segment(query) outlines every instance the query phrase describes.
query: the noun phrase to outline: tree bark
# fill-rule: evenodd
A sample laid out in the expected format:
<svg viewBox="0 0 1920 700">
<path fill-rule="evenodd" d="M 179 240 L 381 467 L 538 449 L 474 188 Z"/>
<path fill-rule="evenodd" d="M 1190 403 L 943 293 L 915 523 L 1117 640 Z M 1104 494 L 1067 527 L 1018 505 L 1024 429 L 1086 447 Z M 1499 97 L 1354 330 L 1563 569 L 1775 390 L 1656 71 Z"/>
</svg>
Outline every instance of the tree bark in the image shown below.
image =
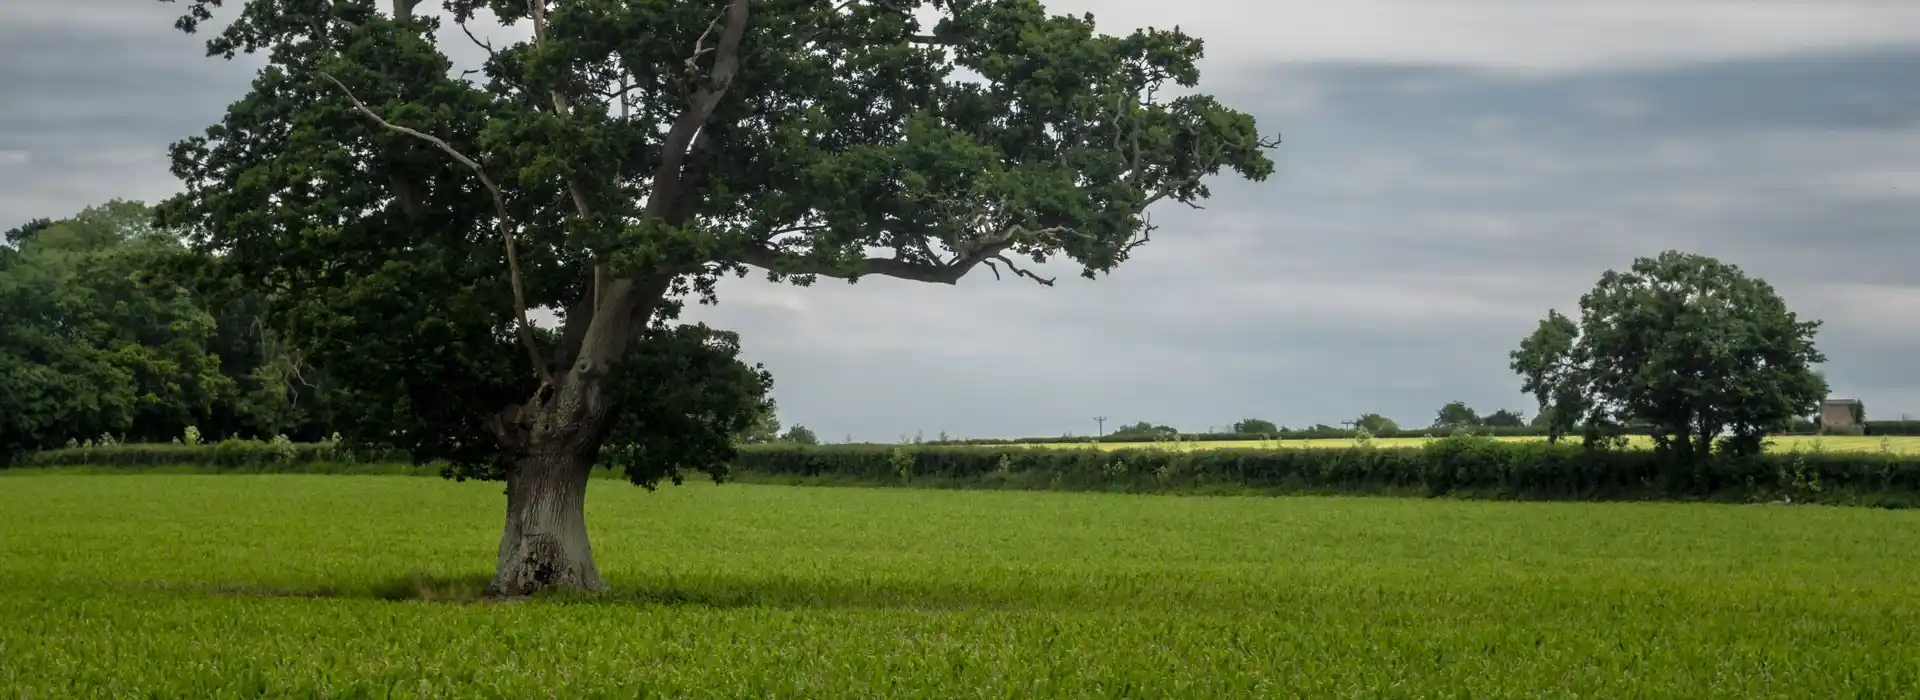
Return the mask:
<svg viewBox="0 0 1920 700">
<path fill-rule="evenodd" d="M 522 596 L 548 590 L 602 592 L 608 589 L 593 559 L 584 516 L 586 490 L 594 458 L 591 452 L 561 448 L 536 450 L 516 460 L 508 474 L 506 521 L 499 547 L 496 572 L 486 594 L 497 597 Z"/>
</svg>

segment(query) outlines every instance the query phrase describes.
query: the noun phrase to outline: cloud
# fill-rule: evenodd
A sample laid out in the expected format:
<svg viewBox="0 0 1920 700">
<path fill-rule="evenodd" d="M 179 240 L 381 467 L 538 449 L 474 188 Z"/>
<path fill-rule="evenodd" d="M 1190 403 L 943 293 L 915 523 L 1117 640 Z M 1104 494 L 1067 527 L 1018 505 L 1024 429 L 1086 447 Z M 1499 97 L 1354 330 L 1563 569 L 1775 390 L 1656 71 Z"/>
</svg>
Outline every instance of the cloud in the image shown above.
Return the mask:
<svg viewBox="0 0 1920 700">
<path fill-rule="evenodd" d="M 1047 5 L 1056 11 L 1090 12 L 1111 29 L 1176 24 L 1205 40 L 1218 71 L 1299 61 L 1460 65 L 1515 73 L 1558 74 L 1631 66 L 1650 66 L 1920 42 L 1920 6 L 1874 0 L 1809 2 L 1641 1 L 1550 3 L 1527 0 L 1491 0 L 1471 3 L 1422 0 L 1345 0 L 1336 7 L 1306 0 L 1193 0 L 1172 4 L 1159 0 L 1054 0 Z"/>
<path fill-rule="evenodd" d="M 1774 283 L 1801 314 L 1827 320 L 1820 339 L 1837 394 L 1862 397 L 1877 416 L 1920 411 L 1920 374 L 1908 367 L 1920 341 L 1901 321 L 1920 309 L 1920 255 L 1912 244 L 1920 204 L 1920 7 L 1893 3 L 1534 3 L 1051 0 L 1055 11 L 1094 11 L 1110 29 L 1178 24 L 1209 41 L 1208 87 L 1285 137 L 1268 183 L 1219 182 L 1206 209 L 1156 208 L 1156 241 L 1111 275 L 1092 282 L 1057 264 L 1058 288 L 976 275 L 951 288 L 883 279 L 800 288 L 769 285 L 756 275 L 722 284 L 720 306 L 691 308 L 690 317 L 741 331 L 748 356 L 773 370 L 785 421 L 809 424 L 828 438 L 892 439 L 904 434 L 1020 435 L 1092 431 L 1095 414 L 1200 429 L 1255 415 L 1294 425 L 1332 423 L 1374 410 L 1416 426 L 1447 400 L 1465 400 L 1483 410 L 1531 407 L 1506 365 L 1506 353 L 1550 307 L 1569 312 L 1602 271 L 1669 248 L 1716 255 Z M 169 28 L 177 6 L 107 0 L 0 6 L 0 95 L 0 229 L 117 197 L 158 200 L 179 186 L 167 172 L 165 145 L 204 128 L 244 91 L 255 64 L 202 58 L 198 41 Z M 481 55 L 451 26 L 441 36 L 463 66 Z M 501 39 L 525 30 L 481 26 L 481 35 Z"/>
</svg>

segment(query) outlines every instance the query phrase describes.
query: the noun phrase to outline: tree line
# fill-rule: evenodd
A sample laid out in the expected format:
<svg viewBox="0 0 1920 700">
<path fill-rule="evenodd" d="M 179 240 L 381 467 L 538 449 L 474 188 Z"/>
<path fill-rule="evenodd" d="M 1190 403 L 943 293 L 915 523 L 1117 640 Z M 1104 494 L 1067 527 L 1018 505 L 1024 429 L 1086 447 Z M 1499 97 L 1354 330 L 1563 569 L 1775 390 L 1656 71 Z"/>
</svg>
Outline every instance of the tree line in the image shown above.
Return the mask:
<svg viewBox="0 0 1920 700">
<path fill-rule="evenodd" d="M 266 439 L 280 434 L 299 441 L 321 440 L 332 433 L 328 398 L 332 388 L 325 373 L 306 365 L 266 318 L 263 297 L 242 291 L 223 304 L 196 290 L 197 281 L 176 262 L 187 252 L 177 237 L 153 226 L 153 211 L 142 203 L 115 200 L 61 220 L 38 219 L 5 232 L 0 255 L 0 365 L 0 463 L 10 455 L 85 441 L 167 442 L 182 439 L 190 427 L 210 441 L 231 437 Z"/>
<path fill-rule="evenodd" d="M 0 234 L 0 354 L 0 465 L 20 454 L 84 443 L 268 440 L 281 436 L 292 442 L 320 442 L 335 435 L 341 394 L 326 370 L 308 363 L 269 317 L 264 295 L 243 289 L 209 293 L 192 268 L 192 255 L 174 232 L 155 226 L 153 209 L 140 201 L 113 200 L 62 219 L 36 219 Z M 733 435 L 742 444 L 819 444 L 816 434 L 801 424 L 783 429 L 771 398 L 752 407 L 753 422 Z"/>
</svg>

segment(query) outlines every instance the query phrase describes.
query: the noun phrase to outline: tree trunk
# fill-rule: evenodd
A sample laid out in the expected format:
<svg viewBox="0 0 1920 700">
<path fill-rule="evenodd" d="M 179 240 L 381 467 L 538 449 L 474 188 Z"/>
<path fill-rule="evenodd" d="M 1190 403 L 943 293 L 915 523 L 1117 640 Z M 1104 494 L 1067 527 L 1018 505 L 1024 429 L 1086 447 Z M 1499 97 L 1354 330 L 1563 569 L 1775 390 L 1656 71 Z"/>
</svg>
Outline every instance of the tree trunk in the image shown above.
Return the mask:
<svg viewBox="0 0 1920 700">
<path fill-rule="evenodd" d="M 486 593 L 499 597 L 521 596 L 548 590 L 602 592 L 608 589 L 593 560 L 584 515 L 585 496 L 594 456 L 566 450 L 537 450 L 515 461 L 508 476 L 506 522 L 499 546 L 496 573 Z"/>
<path fill-rule="evenodd" d="M 602 592 L 608 589 L 593 560 L 585 520 L 584 506 L 588 481 L 611 419 L 602 381 L 608 367 L 634 340 L 633 328 L 648 319 L 672 283 L 673 275 L 661 275 L 640 280 L 617 279 L 587 292 L 596 298 L 575 305 L 593 309 L 593 314 L 570 314 L 563 336 L 561 362 L 566 369 L 555 386 L 544 384 L 526 404 L 505 408 L 492 425 L 500 445 L 509 457 L 506 519 L 497 552 L 496 572 L 486 594 L 497 597 L 521 596 L 549 590 Z"/>
</svg>

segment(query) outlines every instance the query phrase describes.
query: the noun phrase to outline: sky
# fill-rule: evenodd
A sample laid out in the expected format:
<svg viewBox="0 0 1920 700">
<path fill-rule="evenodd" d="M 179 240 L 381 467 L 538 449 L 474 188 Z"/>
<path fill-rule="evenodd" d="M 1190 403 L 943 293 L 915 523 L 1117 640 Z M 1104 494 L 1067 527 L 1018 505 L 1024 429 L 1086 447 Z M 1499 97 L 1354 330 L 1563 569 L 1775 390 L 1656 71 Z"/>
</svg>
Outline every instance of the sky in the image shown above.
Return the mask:
<svg viewBox="0 0 1920 700">
<path fill-rule="evenodd" d="M 689 318 L 742 332 L 747 357 L 772 371 L 783 422 L 807 424 L 827 440 L 1082 434 L 1142 420 L 1198 432 L 1254 416 L 1293 426 L 1339 422 L 1369 411 L 1423 426 L 1446 401 L 1533 412 L 1506 355 L 1552 307 L 1569 313 L 1602 273 L 1670 248 L 1717 257 L 1773 284 L 1796 313 L 1825 322 L 1817 338 L 1835 396 L 1863 399 L 1871 419 L 1920 412 L 1920 179 L 1920 2 L 1415 0 L 1048 0 L 1054 12 L 1092 12 L 1109 32 L 1177 25 L 1208 42 L 1201 88 L 1256 116 L 1264 132 L 1281 135 L 1275 176 L 1258 184 L 1219 179 L 1206 209 L 1156 208 L 1156 239 L 1110 275 L 1087 281 L 1066 270 L 1055 288 L 978 273 L 951 287 L 871 277 L 855 286 L 828 280 L 807 289 L 774 285 L 755 275 L 723 284 L 719 306 L 698 308 Z M 170 29 L 178 5 L 130 0 L 0 4 L 0 158 L 0 230 L 36 217 L 62 217 L 113 197 L 157 201 L 179 189 L 165 162 L 168 143 L 200 132 L 243 94 L 257 64 L 204 58 L 198 40 Z M 476 53 L 450 27 L 449 52 L 468 62 Z M 481 35 L 509 39 L 514 31 L 482 27 Z"/>
</svg>

